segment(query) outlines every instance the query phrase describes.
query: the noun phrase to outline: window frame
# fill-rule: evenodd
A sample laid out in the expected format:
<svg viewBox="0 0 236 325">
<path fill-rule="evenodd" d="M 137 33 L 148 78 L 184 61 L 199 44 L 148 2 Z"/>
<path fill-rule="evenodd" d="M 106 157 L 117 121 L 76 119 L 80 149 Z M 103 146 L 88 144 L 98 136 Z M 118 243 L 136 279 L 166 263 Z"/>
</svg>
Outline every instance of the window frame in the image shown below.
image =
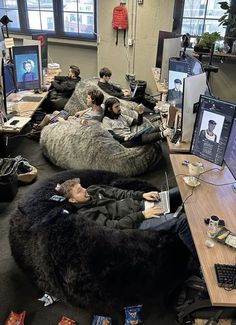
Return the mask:
<svg viewBox="0 0 236 325">
<path fill-rule="evenodd" d="M 65 32 L 63 29 L 64 25 L 63 18 L 64 11 L 63 10 L 63 0 L 53 0 L 53 8 L 54 16 L 55 31 L 42 30 L 30 29 L 28 26 L 28 18 L 26 1 L 17 0 L 18 7 L 19 17 L 20 28 L 12 28 L 8 25 L 9 32 L 12 33 L 22 35 L 22 34 L 26 35 L 30 35 L 40 33 L 47 33 L 48 37 L 53 38 L 69 39 L 73 40 L 86 41 L 96 41 L 97 37 L 97 5 L 96 0 L 94 0 L 94 34 L 79 33 Z"/>
<path fill-rule="evenodd" d="M 175 0 L 175 2 L 173 18 L 174 23 L 173 24 L 173 32 L 175 32 L 177 34 L 182 35 L 182 27 L 183 19 L 189 19 L 193 21 L 195 20 L 199 20 L 203 21 L 202 33 L 197 35 L 191 35 L 189 36 L 194 37 L 201 36 L 205 31 L 204 32 L 205 26 L 205 22 L 210 20 L 215 21 L 219 20 L 218 19 L 210 18 L 206 18 L 207 16 L 208 0 L 207 0 L 205 12 L 203 17 L 188 17 L 183 16 L 184 12 L 184 10 L 185 0 Z"/>
</svg>

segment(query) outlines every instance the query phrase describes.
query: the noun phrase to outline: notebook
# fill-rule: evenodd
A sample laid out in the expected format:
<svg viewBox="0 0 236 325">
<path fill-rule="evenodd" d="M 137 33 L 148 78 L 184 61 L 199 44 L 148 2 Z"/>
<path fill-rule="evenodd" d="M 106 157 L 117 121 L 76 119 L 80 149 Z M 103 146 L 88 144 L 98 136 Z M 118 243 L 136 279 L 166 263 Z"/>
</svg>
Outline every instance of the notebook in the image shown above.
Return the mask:
<svg viewBox="0 0 236 325">
<path fill-rule="evenodd" d="M 165 185 L 166 190 L 164 191 L 159 192 L 159 194 L 160 200 L 158 201 L 153 202 L 149 201 L 145 201 L 145 209 L 151 207 L 155 206 L 156 207 L 160 207 L 164 212 L 162 213 L 166 214 L 170 213 L 170 201 L 169 188 L 169 184 L 167 174 L 165 171 L 166 184 Z M 156 215 L 155 215 L 152 217 L 160 217 Z"/>
</svg>

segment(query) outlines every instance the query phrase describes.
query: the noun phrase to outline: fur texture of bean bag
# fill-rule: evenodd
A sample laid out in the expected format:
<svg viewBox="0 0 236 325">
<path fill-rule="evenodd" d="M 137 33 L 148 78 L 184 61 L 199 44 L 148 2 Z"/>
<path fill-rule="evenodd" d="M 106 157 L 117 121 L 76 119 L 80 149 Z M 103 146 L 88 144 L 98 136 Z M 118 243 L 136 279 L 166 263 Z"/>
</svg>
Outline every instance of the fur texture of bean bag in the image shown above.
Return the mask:
<svg viewBox="0 0 236 325">
<path fill-rule="evenodd" d="M 105 170 L 116 172 L 124 176 L 133 176 L 141 174 L 148 170 L 152 166 L 158 163 L 162 155 L 161 148 L 158 143 L 132 148 L 127 148 L 114 139 L 110 133 L 102 128 L 101 123 L 98 122 L 91 125 L 87 125 L 81 126 L 77 121 L 72 119 L 62 123 L 56 123 L 48 125 L 41 131 L 40 144 L 44 155 L 49 158 L 52 163 L 66 169 L 77 169 L 85 168 Z M 130 110 L 126 110 L 129 115 L 137 113 L 134 111 Z"/>
<path fill-rule="evenodd" d="M 104 101 L 108 98 L 113 97 L 112 96 L 102 90 L 97 84 L 99 80 L 100 79 L 95 77 L 93 78 L 89 78 L 84 80 L 77 84 L 76 88 L 71 97 L 67 103 L 64 108 L 70 115 L 74 115 L 78 110 L 82 110 L 87 108 L 86 101 L 87 93 L 89 89 L 94 88 L 95 88 L 101 91 L 104 95 Z M 121 107 L 122 108 L 134 109 L 137 105 L 137 103 L 120 99 Z"/>
<path fill-rule="evenodd" d="M 126 148 L 113 138 L 110 133 L 102 128 L 99 122 L 91 124 L 90 126 L 82 126 L 75 120 L 68 120 L 63 125 L 60 123 L 50 124 L 43 129 L 40 139 L 40 144 L 44 155 L 54 164 L 63 168 L 68 169 L 86 168 L 113 171 L 125 176 L 133 176 L 141 174 L 148 170 L 148 168 L 158 163 L 162 155 L 160 144 L 147 145 L 140 147 L 130 148 Z M 69 114 L 73 115 L 78 111 L 87 108 L 86 101 L 87 92 L 92 86 L 101 89 L 97 86 L 98 78 L 90 78 L 79 83 L 76 88 L 72 96 L 65 107 Z M 137 117 L 137 112 L 132 109 L 138 104 L 121 100 L 121 109 L 125 114 L 133 117 Z M 106 99 L 111 96 L 103 92 Z"/>
<path fill-rule="evenodd" d="M 57 183 L 73 177 L 80 177 L 82 186 L 86 187 L 92 184 L 110 185 L 128 189 L 132 189 L 148 191 L 155 189 L 151 185 L 143 181 L 119 178 L 117 174 L 101 171 L 83 170 L 58 173 L 46 181 L 33 185 L 31 190 L 19 204 L 16 210 L 11 217 L 9 238 L 12 253 L 16 261 L 29 277 L 33 279 L 39 288 L 61 299 L 78 306 L 86 306 L 110 304 L 127 304 L 142 303 L 146 297 L 155 297 L 161 301 L 168 298 L 173 291 L 182 281 L 186 272 L 186 261 L 188 255 L 185 248 L 176 236 L 169 232 L 162 231 L 126 230 L 117 230 L 102 226 L 77 214 L 64 215 L 61 210 L 67 207 L 67 203 L 50 202 L 49 198 L 55 193 L 54 189 Z"/>
</svg>

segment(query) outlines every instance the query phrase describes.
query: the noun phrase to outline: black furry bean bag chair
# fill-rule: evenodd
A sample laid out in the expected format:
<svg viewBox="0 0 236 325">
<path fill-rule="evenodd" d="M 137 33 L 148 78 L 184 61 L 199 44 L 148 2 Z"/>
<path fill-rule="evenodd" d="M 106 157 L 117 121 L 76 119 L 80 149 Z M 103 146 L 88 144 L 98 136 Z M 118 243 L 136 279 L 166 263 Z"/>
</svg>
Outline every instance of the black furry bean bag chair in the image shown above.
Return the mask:
<svg viewBox="0 0 236 325">
<path fill-rule="evenodd" d="M 9 236 L 12 253 L 16 261 L 29 277 L 33 278 L 39 288 L 61 299 L 78 306 L 89 306 L 103 304 L 132 304 L 144 302 L 145 298 L 157 297 L 161 303 L 168 299 L 173 292 L 182 282 L 186 274 L 186 264 L 188 253 L 178 238 L 172 233 L 163 231 L 125 230 L 117 230 L 98 225 L 93 221 L 81 217 L 77 214 L 64 215 L 63 210 L 67 203 L 60 203 L 48 200 L 55 193 L 54 189 L 57 183 L 75 177 L 81 177 L 81 183 L 85 188 L 93 184 L 110 185 L 122 188 L 149 191 L 155 188 L 148 183 L 136 179 L 122 179 L 116 174 L 109 172 L 90 170 L 78 170 L 58 173 L 49 179 L 38 184 L 32 185 L 32 189 L 21 202 L 11 218 Z"/>
</svg>

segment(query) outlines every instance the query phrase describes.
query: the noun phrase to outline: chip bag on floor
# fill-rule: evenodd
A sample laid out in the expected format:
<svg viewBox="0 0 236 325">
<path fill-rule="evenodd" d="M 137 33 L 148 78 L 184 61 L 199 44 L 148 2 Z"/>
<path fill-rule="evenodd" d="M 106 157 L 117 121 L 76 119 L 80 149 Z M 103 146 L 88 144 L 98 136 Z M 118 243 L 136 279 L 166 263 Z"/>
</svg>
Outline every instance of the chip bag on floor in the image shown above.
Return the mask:
<svg viewBox="0 0 236 325">
<path fill-rule="evenodd" d="M 94 315 L 92 319 L 92 325 L 112 325 L 112 319 L 110 317 L 102 316 Z"/>
<path fill-rule="evenodd" d="M 12 311 L 11 311 L 6 320 L 4 324 L 5 325 L 24 325 L 24 321 L 26 312 L 24 311 L 20 313 L 19 314 Z"/>
<path fill-rule="evenodd" d="M 124 308 L 125 310 L 125 325 L 132 325 L 141 324 L 141 321 L 139 316 L 140 310 L 141 312 L 142 305 L 138 305 L 134 306 L 129 306 Z"/>
<path fill-rule="evenodd" d="M 61 320 L 59 321 L 58 325 L 74 325 L 77 323 L 75 321 L 64 316 L 63 316 Z"/>
</svg>

